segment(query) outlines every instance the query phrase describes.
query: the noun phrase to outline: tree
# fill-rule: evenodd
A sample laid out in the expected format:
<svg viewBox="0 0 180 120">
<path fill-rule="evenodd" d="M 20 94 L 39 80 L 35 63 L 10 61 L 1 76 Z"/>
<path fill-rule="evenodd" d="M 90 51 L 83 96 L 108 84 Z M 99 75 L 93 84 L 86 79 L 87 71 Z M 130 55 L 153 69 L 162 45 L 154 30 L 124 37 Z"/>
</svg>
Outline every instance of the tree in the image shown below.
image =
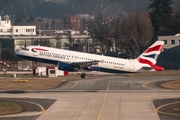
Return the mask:
<svg viewBox="0 0 180 120">
<path fill-rule="evenodd" d="M 27 20 L 26 20 L 29 25 L 34 25 L 35 23 L 35 18 L 34 17 L 30 15 L 30 16 L 27 17 Z"/>
<path fill-rule="evenodd" d="M 88 21 L 87 22 L 87 29 L 90 34 L 93 38 L 98 40 L 100 43 L 101 48 L 102 52 L 102 54 L 106 54 L 107 50 L 108 50 L 108 46 L 111 45 L 110 42 L 109 38 L 111 38 L 111 34 L 110 32 L 111 28 L 110 23 L 110 19 L 108 19 L 107 15 L 103 14 L 99 14 L 99 15 L 95 17 Z"/>
<path fill-rule="evenodd" d="M 180 4 L 179 6 L 175 11 L 173 15 L 172 26 L 171 24 L 172 27 L 170 29 L 170 33 L 168 30 L 168 34 L 169 32 L 172 36 L 172 34 L 176 34 L 180 32 Z"/>
<path fill-rule="evenodd" d="M 24 14 L 20 14 L 15 20 L 14 26 L 15 25 L 19 25 L 27 23 L 26 22 L 26 16 Z"/>
<path fill-rule="evenodd" d="M 55 26 L 56 22 L 54 18 L 51 23 L 51 25 L 52 27 L 50 28 L 55 29 Z"/>
<path fill-rule="evenodd" d="M 123 22 L 121 26 L 121 39 L 123 43 L 127 45 L 131 39 L 136 40 L 138 44 L 143 47 L 147 46 L 152 43 L 153 31 L 153 29 L 151 21 L 148 14 L 149 13 L 143 12 L 139 13 L 133 13 L 126 18 Z"/>
<path fill-rule="evenodd" d="M 172 17 L 173 10 L 171 6 L 169 6 L 173 3 L 172 0 L 151 0 L 152 2 L 149 7 L 150 10 L 151 8 L 151 12 L 149 13 L 152 23 L 153 27 L 154 27 L 156 32 L 158 31 L 159 27 L 166 27 L 167 23 L 171 21 Z"/>
<path fill-rule="evenodd" d="M 135 40 L 132 39 L 129 43 L 127 47 L 126 48 L 126 53 L 125 53 L 128 59 L 129 57 L 129 59 L 136 58 L 138 55 L 139 57 L 139 54 L 141 50 L 140 46 L 138 44 Z"/>
<path fill-rule="evenodd" d="M 126 56 L 131 56 L 136 57 L 148 46 L 152 43 L 153 43 L 153 27 L 149 16 L 148 13 L 144 12 L 140 12 L 142 13 L 133 13 L 127 17 L 124 21 L 121 26 L 121 42 L 127 51 L 127 47 L 132 48 L 134 49 L 130 49 L 130 53 L 131 52 L 135 55 L 128 55 Z M 130 42 L 138 44 L 135 46 L 137 47 L 130 47 L 130 45 L 134 45 L 135 44 L 130 44 Z M 135 52 L 133 51 L 137 49 L 141 49 L 140 50 Z"/>
<path fill-rule="evenodd" d="M 114 52 L 116 52 L 116 56 L 117 56 L 120 49 L 121 43 L 120 39 L 121 35 L 121 26 L 123 18 L 123 17 L 124 16 L 120 15 L 118 16 L 117 16 L 113 18 L 112 19 L 112 29 L 113 37 L 115 41 L 115 47 L 116 51 Z"/>
</svg>

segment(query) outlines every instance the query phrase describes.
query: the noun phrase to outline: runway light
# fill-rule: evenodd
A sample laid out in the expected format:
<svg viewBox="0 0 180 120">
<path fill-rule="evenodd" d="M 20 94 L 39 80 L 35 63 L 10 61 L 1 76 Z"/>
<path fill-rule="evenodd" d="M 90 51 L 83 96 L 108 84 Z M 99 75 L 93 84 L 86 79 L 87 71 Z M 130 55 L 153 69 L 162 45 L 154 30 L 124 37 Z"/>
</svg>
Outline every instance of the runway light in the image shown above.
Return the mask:
<svg viewBox="0 0 180 120">
<path fill-rule="evenodd" d="M 179 108 L 174 108 L 174 111 L 179 111 Z"/>
</svg>

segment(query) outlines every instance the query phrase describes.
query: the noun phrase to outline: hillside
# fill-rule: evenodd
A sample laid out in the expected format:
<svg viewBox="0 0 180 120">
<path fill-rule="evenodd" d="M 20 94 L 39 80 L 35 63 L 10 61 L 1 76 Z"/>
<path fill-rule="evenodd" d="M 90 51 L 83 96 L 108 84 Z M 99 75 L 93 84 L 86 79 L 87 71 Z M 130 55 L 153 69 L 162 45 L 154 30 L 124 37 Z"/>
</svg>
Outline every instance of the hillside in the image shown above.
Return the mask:
<svg viewBox="0 0 180 120">
<path fill-rule="evenodd" d="M 0 0 L 0 15 L 5 14 L 14 15 L 16 16 L 20 14 L 31 15 L 35 16 L 48 17 L 53 17 L 57 16 L 64 17 L 64 15 L 69 14 L 83 14 L 85 13 L 93 15 L 98 13 L 101 12 L 107 13 L 111 15 L 113 15 L 121 13 L 126 14 L 134 12 L 144 11 L 148 11 L 148 7 L 151 2 L 150 0 Z M 173 5 L 174 9 L 180 6 L 180 1 L 178 0 L 173 0 L 174 4 Z"/>
</svg>

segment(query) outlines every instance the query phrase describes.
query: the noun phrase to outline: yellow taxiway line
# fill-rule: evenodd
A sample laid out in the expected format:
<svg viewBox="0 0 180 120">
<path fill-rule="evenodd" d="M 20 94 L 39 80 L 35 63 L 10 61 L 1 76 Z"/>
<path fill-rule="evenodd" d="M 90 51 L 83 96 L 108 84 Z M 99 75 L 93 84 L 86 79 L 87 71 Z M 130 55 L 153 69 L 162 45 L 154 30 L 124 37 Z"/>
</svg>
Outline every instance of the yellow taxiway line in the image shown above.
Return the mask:
<svg viewBox="0 0 180 120">
<path fill-rule="evenodd" d="M 176 116 L 180 116 L 180 114 L 179 114 L 173 113 L 175 114 L 171 113 L 159 111 L 164 107 L 172 104 L 175 104 L 180 103 L 180 101 L 177 102 L 173 102 L 162 105 L 157 108 L 156 107 L 156 112 L 163 114 Z"/>
<path fill-rule="evenodd" d="M 103 102 L 101 108 L 101 109 L 98 116 L 97 120 L 100 120 L 102 113 L 106 100 L 107 96 L 107 92 L 108 92 L 111 80 L 108 82 L 108 85 L 105 93 Z"/>
<path fill-rule="evenodd" d="M 68 88 L 73 88 L 74 87 L 78 84 L 78 81 L 76 82 L 70 87 Z"/>
</svg>

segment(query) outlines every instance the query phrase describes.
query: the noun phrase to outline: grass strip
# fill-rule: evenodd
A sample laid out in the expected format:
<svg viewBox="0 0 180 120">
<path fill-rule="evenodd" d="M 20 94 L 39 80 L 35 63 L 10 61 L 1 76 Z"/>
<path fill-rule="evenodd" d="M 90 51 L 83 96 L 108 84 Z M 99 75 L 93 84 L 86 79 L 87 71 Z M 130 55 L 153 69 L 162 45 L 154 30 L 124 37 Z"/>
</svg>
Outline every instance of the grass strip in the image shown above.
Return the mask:
<svg viewBox="0 0 180 120">
<path fill-rule="evenodd" d="M 0 101 L 0 115 L 5 115 L 18 113 L 23 112 L 23 110 L 22 106 L 21 106 L 18 104 L 10 102 L 4 101 Z"/>
<path fill-rule="evenodd" d="M 170 89 L 179 90 L 180 90 L 180 80 L 174 80 L 170 81 L 167 81 L 160 84 L 161 87 Z"/>
</svg>

